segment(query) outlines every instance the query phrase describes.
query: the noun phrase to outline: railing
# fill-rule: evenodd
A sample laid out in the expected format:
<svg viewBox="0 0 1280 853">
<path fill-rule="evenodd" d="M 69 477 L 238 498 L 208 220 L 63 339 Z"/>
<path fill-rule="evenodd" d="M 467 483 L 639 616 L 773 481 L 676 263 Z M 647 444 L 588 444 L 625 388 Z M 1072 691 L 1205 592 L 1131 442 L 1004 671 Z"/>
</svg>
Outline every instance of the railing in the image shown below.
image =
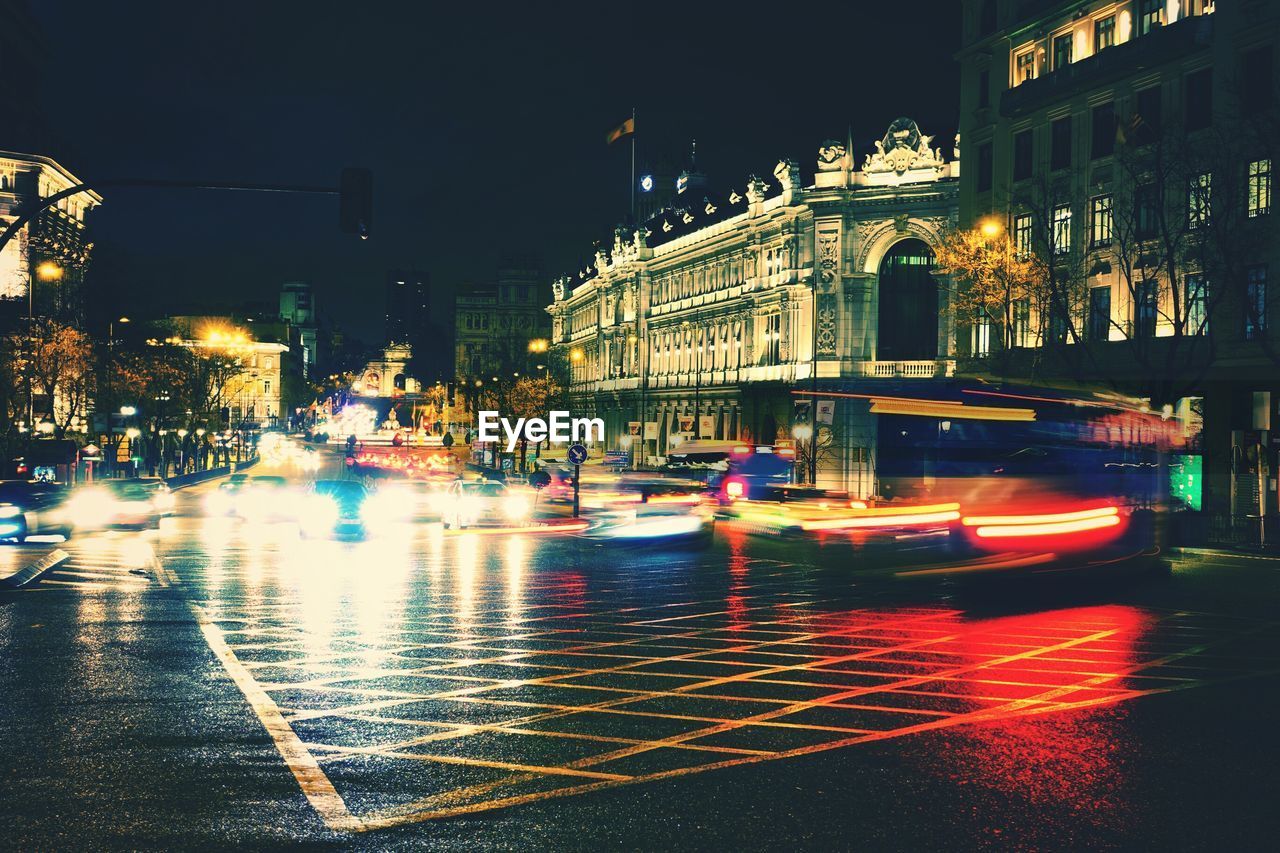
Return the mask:
<svg viewBox="0 0 1280 853">
<path fill-rule="evenodd" d="M 1100 87 L 1133 74 L 1136 69 L 1149 68 L 1185 55 L 1209 44 L 1213 37 L 1214 15 L 1200 15 L 1186 18 L 1143 35 L 1135 34 L 1125 43 L 1106 48 L 1093 55 L 1027 81 L 1001 94 L 999 107 L 1002 117 L 1015 117 L 1029 113 L 1049 103 L 1060 103 L 1086 88 Z"/>
<path fill-rule="evenodd" d="M 899 361 L 870 361 L 862 362 L 857 366 L 863 377 L 889 378 L 928 378 L 953 376 L 955 372 L 955 359 L 938 359 L 933 360 Z"/>
</svg>

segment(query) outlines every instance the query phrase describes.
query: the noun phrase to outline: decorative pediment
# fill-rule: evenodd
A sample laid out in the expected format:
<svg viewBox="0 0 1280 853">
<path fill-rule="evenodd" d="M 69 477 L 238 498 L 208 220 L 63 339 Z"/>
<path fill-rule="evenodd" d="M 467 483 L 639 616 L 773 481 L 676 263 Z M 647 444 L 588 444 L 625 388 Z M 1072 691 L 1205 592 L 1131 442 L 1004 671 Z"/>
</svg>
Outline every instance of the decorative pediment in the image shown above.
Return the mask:
<svg viewBox="0 0 1280 853">
<path fill-rule="evenodd" d="M 897 119 L 890 125 L 883 138 L 875 142 L 876 152 L 867 155 L 862 170 L 866 174 L 889 173 L 900 175 L 910 171 L 941 168 L 945 163 L 941 149 L 930 149 L 931 137 L 922 134 L 914 120 L 905 117 Z"/>
</svg>

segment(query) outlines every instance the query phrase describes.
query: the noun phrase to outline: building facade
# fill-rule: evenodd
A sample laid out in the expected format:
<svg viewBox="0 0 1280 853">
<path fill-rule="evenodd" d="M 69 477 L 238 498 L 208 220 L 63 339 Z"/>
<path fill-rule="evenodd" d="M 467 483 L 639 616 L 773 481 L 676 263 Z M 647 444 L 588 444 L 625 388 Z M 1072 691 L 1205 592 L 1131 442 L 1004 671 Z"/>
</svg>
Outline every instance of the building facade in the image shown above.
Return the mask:
<svg viewBox="0 0 1280 853">
<path fill-rule="evenodd" d="M 960 105 L 967 166 L 960 184 L 960 227 L 1006 228 L 1021 253 L 1041 259 L 1049 281 L 1045 298 L 1016 309 L 1012 341 L 1043 376 L 1120 389 L 1185 415 L 1195 470 L 1203 470 L 1194 505 L 1203 503 L 1211 538 L 1238 538 L 1260 513 L 1277 514 L 1275 480 L 1257 472 L 1277 469 L 1273 432 L 1280 427 L 1280 363 L 1275 345 L 1277 288 L 1267 280 L 1280 272 L 1272 177 L 1280 140 L 1275 52 L 1280 30 L 1280 6 L 1270 3 L 1157 0 L 1022 2 L 1015 0 L 965 0 Z M 962 355 L 986 356 L 995 336 L 976 327 L 958 337 Z M 981 357 L 961 367 L 982 372 Z"/>
<path fill-rule="evenodd" d="M 49 316 L 77 325 L 83 321 L 83 278 L 88 259 L 88 244 L 85 228 L 86 215 L 103 200 L 95 191 L 85 191 L 60 201 L 22 228 L 0 251 L 0 299 L 13 308 L 9 313 L 25 314 L 28 309 L 41 316 Z M 0 230 L 12 223 L 21 205 L 78 186 L 82 181 L 53 159 L 37 155 L 0 151 Z"/>
<path fill-rule="evenodd" d="M 222 380 L 221 387 L 209 389 L 217 407 L 228 409 L 229 423 L 235 428 L 257 428 L 283 426 L 296 400 L 290 398 L 290 379 L 301 371 L 294 352 L 283 340 L 291 328 L 284 324 L 274 329 L 270 323 L 245 321 L 225 316 L 182 315 L 164 318 L 160 323 L 175 333 L 163 342 L 184 347 L 202 356 L 220 359 L 229 367 L 211 372 L 211 380 Z"/>
<path fill-rule="evenodd" d="M 498 270 L 494 284 L 476 284 L 464 286 L 455 296 L 454 327 L 454 377 L 459 380 L 491 381 L 495 377 L 510 378 L 513 373 L 526 373 L 536 369 L 537 346 L 530 347 L 532 342 L 546 340 L 550 333 L 550 321 L 545 311 L 542 277 L 537 265 L 530 260 L 507 258 Z"/>
<path fill-rule="evenodd" d="M 282 285 L 279 304 L 279 316 L 282 321 L 295 329 L 300 349 L 298 360 L 301 366 L 302 378 L 307 379 L 312 375 L 319 359 L 319 335 L 314 294 L 310 285 L 305 282 L 287 282 Z"/>
<path fill-rule="evenodd" d="M 741 440 L 767 444 L 790 440 L 796 420 L 808 420 L 807 401 L 869 379 L 928 380 L 954 372 L 953 330 L 946 314 L 948 290 L 931 272 L 933 250 L 956 222 L 958 151 L 948 156 L 909 119 L 898 119 L 859 165 L 846 144 L 832 141 L 821 146 L 814 185 L 805 187 L 794 161 L 779 162 L 771 183 L 752 176 L 743 187 L 721 196 L 706 195 L 682 209 L 664 211 L 634 232 L 618 231 L 611 252 L 597 251 L 593 266 L 578 278 L 557 280 L 552 305 L 552 346 L 569 365 L 574 412 L 593 412 L 605 420 L 607 448 L 630 448 L 639 464 L 651 462 L 688 440 Z M 864 495 L 874 492 L 874 424 L 864 402 L 837 401 L 818 463 L 818 482 Z"/>
</svg>

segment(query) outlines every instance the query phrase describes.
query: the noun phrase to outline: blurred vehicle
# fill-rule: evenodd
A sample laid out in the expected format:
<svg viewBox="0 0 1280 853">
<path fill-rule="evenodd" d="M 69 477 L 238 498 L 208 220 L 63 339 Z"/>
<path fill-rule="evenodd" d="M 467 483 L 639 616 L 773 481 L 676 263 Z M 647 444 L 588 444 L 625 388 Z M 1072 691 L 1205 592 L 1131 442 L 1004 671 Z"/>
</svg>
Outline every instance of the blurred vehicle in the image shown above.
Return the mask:
<svg viewBox="0 0 1280 853">
<path fill-rule="evenodd" d="M 152 485 L 134 478 L 102 481 L 77 488 L 68 502 L 67 509 L 70 520 L 77 529 L 144 528 L 158 527 L 165 511 L 156 504 L 157 490 Z"/>
<path fill-rule="evenodd" d="M 906 394 L 901 387 L 868 397 L 875 425 L 877 494 L 869 496 L 867 513 L 896 513 L 904 524 L 896 539 L 899 545 L 909 536 L 930 536 L 947 559 L 969 571 L 1058 571 L 1064 568 L 1098 568 L 1123 564 L 1160 567 L 1169 492 L 1167 455 L 1186 441 L 1179 423 L 1147 410 L 1140 401 L 1100 395 L 1068 394 L 1052 389 L 955 381 L 932 383 L 928 398 Z M 937 516 L 941 507 L 953 508 L 955 518 L 939 526 Z M 940 568 L 914 568 L 914 573 L 944 571 Z"/>
<path fill-rule="evenodd" d="M 152 493 L 152 501 L 156 509 L 163 518 L 173 515 L 176 504 L 176 500 L 171 489 L 163 480 L 155 479 L 144 479 L 139 482 Z"/>
<path fill-rule="evenodd" d="M 776 448 L 771 445 L 758 445 L 742 442 L 695 440 L 682 443 L 668 453 L 665 471 L 703 482 L 710 489 L 718 492 L 721 500 L 725 502 L 741 499 L 759 500 L 776 499 L 769 492 L 791 482 L 795 463 L 794 452 L 791 448 Z"/>
<path fill-rule="evenodd" d="M 215 490 L 207 495 L 204 502 L 204 507 L 206 515 L 214 517 L 223 517 L 232 515 L 235 510 L 235 500 L 247 479 L 247 475 L 238 475 L 241 479 L 237 481 L 229 479 L 219 484 Z"/>
<path fill-rule="evenodd" d="M 366 516 L 368 521 L 383 524 L 391 524 L 438 518 L 440 514 L 442 504 L 441 500 L 446 494 L 449 482 L 436 479 L 397 478 L 379 480 L 369 495 Z"/>
<path fill-rule="evenodd" d="M 662 543 L 667 546 L 681 543 L 710 542 L 713 522 L 706 513 L 686 504 L 641 504 L 630 507 L 606 510 L 592 515 L 590 525 L 582 537 L 602 543 L 627 544 Z"/>
<path fill-rule="evenodd" d="M 316 481 L 298 508 L 297 519 L 302 536 L 317 537 L 336 535 L 363 536 L 367 532 L 366 515 L 369 493 L 363 484 L 354 480 L 337 480 L 328 479 Z"/>
<path fill-rule="evenodd" d="M 234 493 L 231 512 L 245 521 L 262 523 L 294 520 L 297 514 L 296 503 L 297 496 L 291 489 L 285 477 L 276 475 L 257 475 L 240 482 Z"/>
<path fill-rule="evenodd" d="M 19 480 L 0 481 L 0 540 L 22 542 L 29 536 L 44 535 L 61 535 L 67 538 L 72 534 L 73 526 L 66 507 L 72 491 L 64 484 Z"/>
<path fill-rule="evenodd" d="M 521 523 L 528 521 L 532 513 L 532 497 L 522 492 L 511 489 L 501 482 L 480 479 L 472 481 L 455 480 L 451 485 L 444 500 L 442 516 L 445 526 L 452 529 L 462 529 L 470 526 Z"/>
</svg>

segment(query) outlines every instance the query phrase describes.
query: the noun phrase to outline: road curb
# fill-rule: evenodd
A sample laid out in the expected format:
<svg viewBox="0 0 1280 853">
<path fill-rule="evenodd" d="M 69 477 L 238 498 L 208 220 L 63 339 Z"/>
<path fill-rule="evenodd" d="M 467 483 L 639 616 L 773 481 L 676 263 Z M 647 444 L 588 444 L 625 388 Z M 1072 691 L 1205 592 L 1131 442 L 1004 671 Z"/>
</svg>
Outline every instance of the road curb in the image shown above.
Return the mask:
<svg viewBox="0 0 1280 853">
<path fill-rule="evenodd" d="M 70 554 L 60 548 L 56 548 L 13 574 L 0 579 L 0 589 L 21 589 L 39 580 L 42 576 L 70 558 Z"/>
</svg>

